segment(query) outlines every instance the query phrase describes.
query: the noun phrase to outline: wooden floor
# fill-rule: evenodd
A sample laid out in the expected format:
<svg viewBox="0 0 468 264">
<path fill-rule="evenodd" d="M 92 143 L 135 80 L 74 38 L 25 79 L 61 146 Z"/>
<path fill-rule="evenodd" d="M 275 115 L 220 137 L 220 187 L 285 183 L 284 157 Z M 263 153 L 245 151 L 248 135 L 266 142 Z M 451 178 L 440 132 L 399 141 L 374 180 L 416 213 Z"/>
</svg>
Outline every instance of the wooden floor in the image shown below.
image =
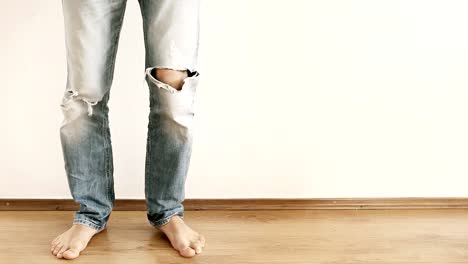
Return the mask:
<svg viewBox="0 0 468 264">
<path fill-rule="evenodd" d="M 146 222 L 145 212 L 133 212 L 117 211 L 112 214 L 108 229 L 95 237 L 79 259 L 68 262 L 77 263 L 163 263 L 167 264 L 186 263 L 221 264 L 265 263 L 310 264 L 317 263 L 336 264 L 369 263 L 378 264 L 437 263 L 441 264 L 460 263 L 468 263 L 468 209 L 439 209 L 437 210 L 340 210 L 236 211 L 186 211 L 185 221 L 205 235 L 207 243 L 203 253 L 192 259 L 185 259 L 178 256 L 164 236 Z M 68 227 L 74 212 L 40 211 L 30 212 L 10 212 L 2 211 L 0 215 L 0 263 L 10 264 L 19 263 L 65 263 L 65 260 L 58 260 L 49 252 L 49 241 Z"/>
</svg>

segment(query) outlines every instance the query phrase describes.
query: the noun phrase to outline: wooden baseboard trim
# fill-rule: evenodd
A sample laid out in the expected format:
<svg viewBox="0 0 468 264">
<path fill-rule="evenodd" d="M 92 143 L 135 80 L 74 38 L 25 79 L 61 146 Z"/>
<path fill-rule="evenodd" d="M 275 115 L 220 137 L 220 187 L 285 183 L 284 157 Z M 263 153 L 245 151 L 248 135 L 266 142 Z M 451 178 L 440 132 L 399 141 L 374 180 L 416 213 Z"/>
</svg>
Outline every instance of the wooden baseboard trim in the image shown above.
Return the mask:
<svg viewBox="0 0 468 264">
<path fill-rule="evenodd" d="M 183 202 L 186 211 L 209 210 L 302 210 L 331 209 L 439 209 L 468 208 L 468 198 L 430 198 L 414 197 L 406 198 L 322 198 L 300 199 L 278 199 L 274 198 L 268 199 L 187 199 Z M 78 209 L 78 205 L 72 199 L 0 199 L 0 211 L 73 211 Z M 114 210 L 121 211 L 146 211 L 145 199 L 116 199 Z"/>
</svg>

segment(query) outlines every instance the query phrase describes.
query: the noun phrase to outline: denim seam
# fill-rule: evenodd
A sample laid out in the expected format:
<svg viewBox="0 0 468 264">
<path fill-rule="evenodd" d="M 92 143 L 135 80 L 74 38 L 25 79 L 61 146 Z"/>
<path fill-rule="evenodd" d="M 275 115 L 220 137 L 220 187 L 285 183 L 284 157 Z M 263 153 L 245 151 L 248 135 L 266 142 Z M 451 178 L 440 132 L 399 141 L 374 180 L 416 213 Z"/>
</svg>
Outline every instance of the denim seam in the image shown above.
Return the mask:
<svg viewBox="0 0 468 264">
<path fill-rule="evenodd" d="M 103 114 L 103 117 L 100 123 L 100 129 L 101 135 L 103 139 L 103 144 L 104 158 L 105 162 L 104 165 L 104 169 L 106 185 L 106 198 L 109 199 L 108 190 L 109 192 L 108 176 L 108 172 L 107 168 L 108 164 L 107 159 L 108 158 L 107 153 L 107 143 L 105 129 L 105 118 Z M 101 113 L 104 113 L 104 106 L 103 106 L 105 103 L 105 96 L 104 94 L 103 99 L 100 103 Z"/>
<path fill-rule="evenodd" d="M 107 190 L 106 195 L 108 200 L 111 204 L 111 209 L 113 206 L 113 201 L 111 195 L 112 187 L 110 183 L 112 175 L 111 176 L 110 169 L 110 144 L 109 139 L 110 135 L 108 132 L 108 127 L 106 124 L 106 120 L 104 117 L 102 123 L 102 129 L 104 141 L 104 145 L 105 157 L 106 163 L 105 161 L 106 180 Z M 106 102 L 104 101 L 102 102 L 101 103 L 101 111 L 103 114 L 104 110 L 104 106 Z M 107 102 L 107 97 L 109 94 L 109 90 L 104 97 Z"/>
<path fill-rule="evenodd" d="M 111 171 L 111 167 L 113 166 L 112 161 L 113 163 L 112 155 L 111 150 L 112 152 L 110 129 L 108 125 L 108 121 L 107 119 L 106 125 L 107 141 L 108 145 L 107 152 L 107 165 L 108 183 L 109 197 L 111 204 L 111 211 L 114 206 L 114 199 L 115 197 L 113 187 L 113 182 L 114 182 L 113 178 L 113 174 Z M 110 93 L 108 91 L 107 100 L 108 101 Z"/>
<path fill-rule="evenodd" d="M 148 28 L 147 27 L 148 25 L 146 19 L 146 15 L 144 5 L 145 0 L 141 0 L 140 3 L 140 7 L 142 15 L 143 32 L 144 38 L 145 55 L 145 70 L 148 66 L 148 52 L 147 35 Z"/>
<path fill-rule="evenodd" d="M 151 117 L 152 113 L 151 109 L 153 108 L 156 103 L 154 99 L 152 94 L 152 90 L 150 85 L 148 85 L 149 91 L 149 95 L 150 111 L 148 119 L 147 147 L 145 175 L 145 193 L 147 201 L 150 196 L 148 190 L 147 192 L 149 181 L 149 165 L 152 159 L 152 130 L 154 130 L 154 125 Z M 145 56 L 145 78 L 147 81 L 146 71 L 147 66 L 148 68 L 148 40 L 147 36 L 148 32 L 148 25 L 146 17 L 145 9 L 144 0 L 142 0 L 140 5 L 141 9 L 143 26 L 143 32 L 145 51 L 146 49 Z"/>
<path fill-rule="evenodd" d="M 75 224 L 83 224 L 94 229 L 99 231 L 104 229 L 106 226 L 106 224 L 100 225 L 98 225 L 94 223 L 93 222 L 86 219 L 79 218 L 75 218 L 73 222 Z"/>
<path fill-rule="evenodd" d="M 151 89 L 149 86 L 149 100 L 150 108 L 148 120 L 147 143 L 147 150 L 145 164 L 145 194 L 147 201 L 149 197 L 148 186 L 149 182 L 149 166 L 152 156 L 151 157 L 152 150 L 151 145 L 152 147 L 152 133 L 153 127 L 152 120 L 151 116 L 152 114 L 151 110 L 154 105 L 154 101 L 153 97 L 151 93 Z"/>
<path fill-rule="evenodd" d="M 149 221 L 151 225 L 152 225 L 157 228 L 159 228 L 167 224 L 173 216 L 178 215 L 182 218 L 184 217 L 183 213 L 182 211 L 178 211 L 164 218 L 157 221 Z"/>
<path fill-rule="evenodd" d="M 151 136 L 152 123 L 151 120 L 151 109 L 150 111 L 148 121 L 147 143 L 147 150 L 145 164 L 145 195 L 147 200 L 148 198 L 147 186 L 148 182 L 148 171 L 149 165 L 151 158 L 150 156 L 151 152 L 151 143 L 152 145 Z M 145 50 L 147 51 L 148 50 L 147 43 L 147 24 L 145 16 L 144 1 L 140 0 L 140 8 L 142 15 L 143 33 Z M 153 105 L 154 105 L 153 100 L 151 94 L 151 90 L 149 90 L 149 98 L 150 110 Z M 145 51 L 145 69 L 146 67 L 148 54 Z M 145 78 L 146 80 L 146 75 Z"/>
<path fill-rule="evenodd" d="M 149 165 L 151 161 L 152 155 L 151 156 L 152 150 L 152 135 L 153 125 L 151 121 L 151 112 L 150 110 L 148 121 L 147 143 L 147 150 L 145 164 L 145 194 L 147 201 L 149 196 L 148 189 L 147 185 L 149 184 Z M 149 100 L 150 105 L 150 109 L 154 104 L 154 101 L 151 95 L 151 90 L 150 92 Z"/>
</svg>

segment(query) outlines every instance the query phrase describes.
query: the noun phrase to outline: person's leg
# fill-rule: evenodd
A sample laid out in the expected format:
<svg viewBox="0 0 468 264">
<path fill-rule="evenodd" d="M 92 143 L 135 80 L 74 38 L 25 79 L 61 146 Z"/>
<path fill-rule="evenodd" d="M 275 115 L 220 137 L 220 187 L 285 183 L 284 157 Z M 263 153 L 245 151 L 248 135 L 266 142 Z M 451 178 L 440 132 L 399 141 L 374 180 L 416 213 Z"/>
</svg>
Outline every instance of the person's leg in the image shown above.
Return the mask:
<svg viewBox="0 0 468 264">
<path fill-rule="evenodd" d="M 115 58 L 121 26 L 125 12 L 126 0 L 103 1 L 87 0 L 62 0 L 64 19 L 67 56 L 67 82 L 61 106 L 64 117 L 60 130 L 60 135 L 66 172 L 69 186 L 73 199 L 80 204 L 80 209 L 75 213 L 72 227 L 52 241 L 51 250 L 56 257 L 70 259 L 78 257 L 93 236 L 104 229 L 110 216 L 114 201 L 113 176 L 113 164 L 111 142 L 108 119 L 108 101 L 113 75 Z"/>
<path fill-rule="evenodd" d="M 182 256 L 189 257 L 201 252 L 205 242 L 204 237 L 193 230 L 183 222 L 184 208 L 182 204 L 184 199 L 185 181 L 188 170 L 192 148 L 192 126 L 194 114 L 194 98 L 200 75 L 196 68 L 199 42 L 199 0 L 161 0 L 157 1 L 145 0 L 139 0 L 143 18 L 146 53 L 146 79 L 149 87 L 150 97 L 150 109 L 148 129 L 146 164 L 145 173 L 145 193 L 148 211 L 147 216 L 150 223 L 157 228 L 165 233 L 173 246 Z"/>
</svg>

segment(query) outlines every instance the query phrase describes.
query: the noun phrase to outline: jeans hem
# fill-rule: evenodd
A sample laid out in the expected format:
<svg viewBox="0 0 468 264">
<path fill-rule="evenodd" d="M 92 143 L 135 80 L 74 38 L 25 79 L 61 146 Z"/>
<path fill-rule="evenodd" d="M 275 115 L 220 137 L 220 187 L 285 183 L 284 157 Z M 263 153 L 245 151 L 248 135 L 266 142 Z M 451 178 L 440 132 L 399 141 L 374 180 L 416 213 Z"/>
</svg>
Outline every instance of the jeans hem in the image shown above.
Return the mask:
<svg viewBox="0 0 468 264">
<path fill-rule="evenodd" d="M 153 226 L 157 228 L 159 228 L 169 223 L 170 219 L 174 216 L 177 215 L 181 218 L 183 219 L 184 217 L 184 213 L 182 212 L 176 212 L 164 218 L 157 221 L 149 221 L 149 223 Z"/>
<path fill-rule="evenodd" d="M 96 230 L 99 231 L 103 230 L 106 226 L 106 224 L 100 225 L 98 225 L 88 220 L 84 219 L 74 219 L 73 224 L 81 224 Z"/>
</svg>

